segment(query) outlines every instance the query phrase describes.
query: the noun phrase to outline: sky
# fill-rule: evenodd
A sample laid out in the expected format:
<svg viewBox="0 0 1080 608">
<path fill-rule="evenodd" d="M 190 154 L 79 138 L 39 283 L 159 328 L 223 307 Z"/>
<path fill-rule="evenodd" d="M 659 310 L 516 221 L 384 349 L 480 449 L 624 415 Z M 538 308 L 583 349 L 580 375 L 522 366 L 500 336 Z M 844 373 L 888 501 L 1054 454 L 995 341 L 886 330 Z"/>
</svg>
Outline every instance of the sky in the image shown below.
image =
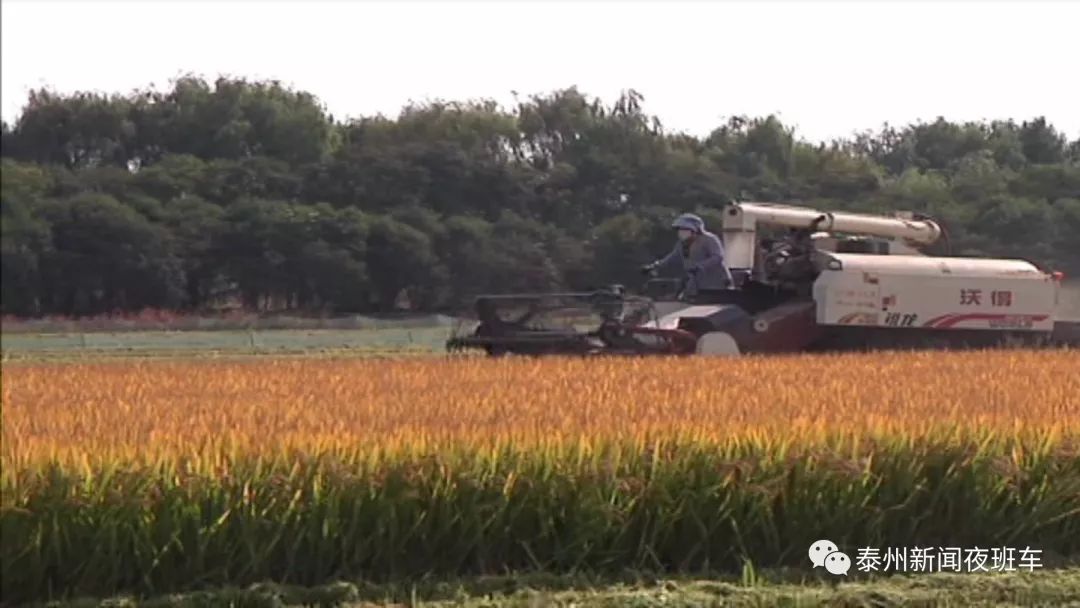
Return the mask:
<svg viewBox="0 0 1080 608">
<path fill-rule="evenodd" d="M 643 94 L 645 112 L 658 116 L 667 129 L 703 136 L 732 116 L 776 114 L 811 142 L 850 136 L 855 132 L 944 116 L 951 121 L 1045 117 L 1072 140 L 1080 137 L 1080 55 L 1076 41 L 1080 2 L 787 2 L 770 0 L 751 3 L 701 0 L 687 3 L 615 2 L 423 2 L 407 0 L 391 4 L 364 1 L 302 2 L 121 1 L 1 0 L 2 119 L 13 123 L 32 88 L 45 86 L 64 93 L 82 90 L 118 93 L 149 87 L 168 90 L 171 80 L 186 72 L 212 79 L 220 75 L 276 80 L 317 95 L 337 119 L 382 113 L 393 117 L 409 100 L 489 98 L 512 105 L 514 90 L 523 96 L 574 86 L 609 103 L 630 87 Z"/>
</svg>

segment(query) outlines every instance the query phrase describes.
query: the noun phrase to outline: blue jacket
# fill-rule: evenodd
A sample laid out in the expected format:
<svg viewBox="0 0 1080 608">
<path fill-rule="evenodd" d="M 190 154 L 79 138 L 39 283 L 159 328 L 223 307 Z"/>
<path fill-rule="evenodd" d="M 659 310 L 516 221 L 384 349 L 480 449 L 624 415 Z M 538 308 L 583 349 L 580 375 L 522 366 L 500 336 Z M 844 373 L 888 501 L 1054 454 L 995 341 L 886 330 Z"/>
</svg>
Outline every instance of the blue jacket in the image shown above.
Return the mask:
<svg viewBox="0 0 1080 608">
<path fill-rule="evenodd" d="M 724 247 L 719 237 L 711 232 L 706 231 L 697 235 L 688 243 L 680 241 L 669 254 L 657 262 L 659 268 L 680 263 L 682 271 L 688 274 L 696 270 L 688 285 L 690 292 L 702 289 L 722 289 L 729 288 L 734 284 L 730 269 L 726 266 Z"/>
</svg>

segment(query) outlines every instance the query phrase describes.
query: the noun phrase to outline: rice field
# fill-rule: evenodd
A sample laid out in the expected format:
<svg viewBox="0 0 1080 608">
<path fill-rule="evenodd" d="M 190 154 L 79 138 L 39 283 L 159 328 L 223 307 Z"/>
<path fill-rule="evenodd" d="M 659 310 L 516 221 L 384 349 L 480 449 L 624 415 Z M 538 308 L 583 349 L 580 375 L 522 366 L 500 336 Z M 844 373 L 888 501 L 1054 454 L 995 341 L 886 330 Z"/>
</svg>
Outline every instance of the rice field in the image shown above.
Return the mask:
<svg viewBox="0 0 1080 608">
<path fill-rule="evenodd" d="M 497 575 L 512 572 L 739 572 L 747 568 L 797 568 L 814 577 L 806 558 L 809 544 L 826 537 L 842 547 L 1037 547 L 1046 565 L 1080 559 L 1080 352 L 997 351 L 715 359 L 266 359 L 4 365 L 0 553 L 5 597 L 15 602 L 78 595 L 151 594 L 266 581 L 313 586 L 341 579 L 385 582 L 433 576 Z"/>
</svg>

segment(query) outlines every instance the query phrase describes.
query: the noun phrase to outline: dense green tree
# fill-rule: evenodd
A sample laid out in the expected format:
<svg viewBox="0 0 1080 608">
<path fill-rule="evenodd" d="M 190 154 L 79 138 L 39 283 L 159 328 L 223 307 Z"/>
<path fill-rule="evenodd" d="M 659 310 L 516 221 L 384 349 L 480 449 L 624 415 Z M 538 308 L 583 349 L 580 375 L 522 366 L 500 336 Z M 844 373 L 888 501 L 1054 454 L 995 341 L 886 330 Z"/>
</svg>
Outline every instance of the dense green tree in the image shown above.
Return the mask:
<svg viewBox="0 0 1080 608">
<path fill-rule="evenodd" d="M 374 305 L 378 310 L 387 311 L 399 306 L 404 297 L 410 307 L 428 304 L 423 298 L 425 285 L 429 285 L 437 262 L 432 240 L 428 235 L 404 222 L 383 216 L 375 218 L 371 223 L 367 241 L 366 263 L 369 270 Z M 413 301 L 420 295 L 420 301 Z"/>
<path fill-rule="evenodd" d="M 42 312 L 40 299 L 41 285 L 41 257 L 48 251 L 51 241 L 51 232 L 49 224 L 37 216 L 37 207 L 52 185 L 48 172 L 37 166 L 17 163 L 5 158 L 0 161 L 0 293 L 3 311 L 21 315 L 35 315 Z"/>
<path fill-rule="evenodd" d="M 908 210 L 931 214 L 948 228 L 947 250 L 956 255 L 1020 257 L 1071 273 L 1080 272 L 1080 141 L 1070 141 L 1042 117 L 963 124 L 940 119 L 903 126 L 887 125 L 846 140 L 811 144 L 775 116 L 730 118 L 703 138 L 668 131 L 644 110 L 644 97 L 629 89 L 609 106 L 573 87 L 523 99 L 507 110 L 486 99 L 408 104 L 397 116 L 335 121 L 312 95 L 272 82 L 182 77 L 166 91 L 137 91 L 127 95 L 33 91 L 16 122 L 2 125 L 2 312 L 21 315 L 95 313 L 151 307 L 199 309 L 234 302 L 253 308 L 322 311 L 387 311 L 405 307 L 429 310 L 465 306 L 477 292 L 575 289 L 612 283 L 639 285 L 638 266 L 673 247 L 668 223 L 677 212 L 697 211 L 718 231 L 721 207 L 732 199 L 799 202 L 835 209 L 867 211 Z"/>
<path fill-rule="evenodd" d="M 77 196 L 42 201 L 39 215 L 51 228 L 51 247 L 42 254 L 40 263 L 42 308 L 78 314 L 89 314 L 148 308 L 177 308 L 182 305 L 183 281 L 181 262 L 173 250 L 167 230 L 109 195 L 89 192 Z"/>
</svg>

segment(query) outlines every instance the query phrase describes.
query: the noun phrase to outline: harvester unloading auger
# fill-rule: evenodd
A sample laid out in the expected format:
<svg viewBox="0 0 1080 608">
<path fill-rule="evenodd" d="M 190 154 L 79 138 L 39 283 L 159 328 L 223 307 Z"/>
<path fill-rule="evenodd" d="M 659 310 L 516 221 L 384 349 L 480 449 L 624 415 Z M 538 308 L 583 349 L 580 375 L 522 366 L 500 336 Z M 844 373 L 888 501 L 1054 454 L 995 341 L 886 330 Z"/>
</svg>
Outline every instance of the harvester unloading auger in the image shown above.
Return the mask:
<svg viewBox="0 0 1080 608">
<path fill-rule="evenodd" d="M 923 251 L 945 236 L 941 227 L 931 219 L 909 215 L 886 216 L 822 211 L 804 207 L 763 203 L 732 203 L 724 209 L 722 237 L 735 286 L 704 298 L 690 296 L 685 281 L 648 281 L 643 295 L 628 294 L 620 285 L 592 292 L 479 296 L 476 301 L 477 328 L 448 340 L 448 351 L 479 348 L 490 354 L 589 354 L 734 355 L 754 353 L 901 348 L 966 348 L 1007 344 L 1080 346 L 1080 323 L 1056 318 L 1062 275 L 1043 271 L 1029 261 L 929 256 Z M 779 237 L 765 238 L 761 229 L 786 230 Z"/>
</svg>

